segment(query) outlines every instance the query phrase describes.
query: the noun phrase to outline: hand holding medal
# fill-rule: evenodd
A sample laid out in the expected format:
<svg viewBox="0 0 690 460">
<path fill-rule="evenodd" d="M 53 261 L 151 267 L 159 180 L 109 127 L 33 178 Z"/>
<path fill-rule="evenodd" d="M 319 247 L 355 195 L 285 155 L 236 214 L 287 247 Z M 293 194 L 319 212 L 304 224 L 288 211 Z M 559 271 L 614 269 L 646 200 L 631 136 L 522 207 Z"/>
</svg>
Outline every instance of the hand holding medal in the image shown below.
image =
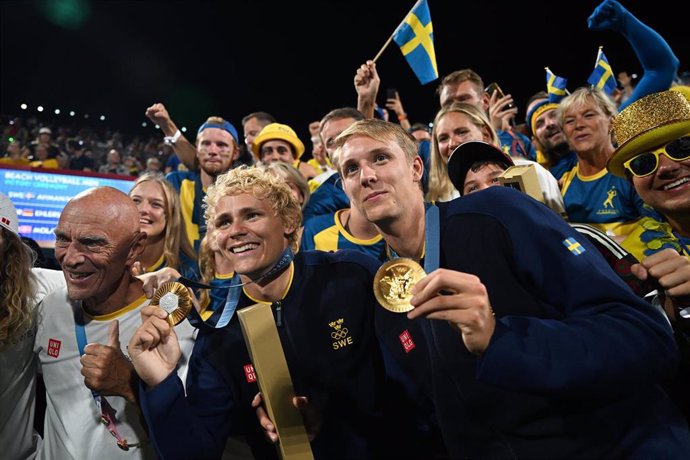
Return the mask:
<svg viewBox="0 0 690 460">
<path fill-rule="evenodd" d="M 413 296 L 411 292 L 416 283 L 426 276 L 424 269 L 414 260 L 407 258 L 397 258 L 388 261 L 380 267 L 375 275 L 373 287 L 376 298 L 382 307 L 394 313 L 405 313 L 415 308 L 411 305 L 410 301 Z"/>
<path fill-rule="evenodd" d="M 178 282 L 168 282 L 159 286 L 152 298 L 150 305 L 159 307 L 168 313 L 167 322 L 173 327 L 182 322 L 190 311 L 192 306 L 192 300 L 188 288 Z"/>
</svg>

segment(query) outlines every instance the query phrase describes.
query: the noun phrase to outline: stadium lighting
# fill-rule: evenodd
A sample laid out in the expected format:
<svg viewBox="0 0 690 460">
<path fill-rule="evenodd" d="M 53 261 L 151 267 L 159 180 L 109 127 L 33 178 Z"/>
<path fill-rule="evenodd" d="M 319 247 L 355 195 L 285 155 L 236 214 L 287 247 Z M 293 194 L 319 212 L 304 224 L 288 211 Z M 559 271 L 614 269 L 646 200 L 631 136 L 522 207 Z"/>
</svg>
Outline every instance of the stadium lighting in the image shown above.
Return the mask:
<svg viewBox="0 0 690 460">
<path fill-rule="evenodd" d="M 42 112 L 44 111 L 44 107 L 39 105 L 38 107 L 37 105 L 37 110 L 38 112 Z"/>
<path fill-rule="evenodd" d="M 26 110 L 28 108 L 27 104 L 23 103 L 20 106 L 20 107 L 22 110 Z"/>
</svg>

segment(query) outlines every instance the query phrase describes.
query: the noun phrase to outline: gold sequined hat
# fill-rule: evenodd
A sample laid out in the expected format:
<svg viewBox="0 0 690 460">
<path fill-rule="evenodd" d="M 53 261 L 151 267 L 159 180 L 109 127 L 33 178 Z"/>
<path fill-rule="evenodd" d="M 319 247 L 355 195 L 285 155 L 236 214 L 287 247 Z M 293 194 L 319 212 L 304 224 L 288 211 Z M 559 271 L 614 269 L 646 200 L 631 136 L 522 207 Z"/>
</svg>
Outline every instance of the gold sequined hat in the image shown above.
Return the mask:
<svg viewBox="0 0 690 460">
<path fill-rule="evenodd" d="M 640 153 L 651 150 L 690 133 L 690 102 L 679 92 L 670 90 L 651 94 L 636 101 L 620 112 L 613 122 L 614 133 L 618 143 L 618 147 L 608 162 L 607 168 L 614 176 L 626 177 L 624 163 L 631 158 Z"/>
</svg>

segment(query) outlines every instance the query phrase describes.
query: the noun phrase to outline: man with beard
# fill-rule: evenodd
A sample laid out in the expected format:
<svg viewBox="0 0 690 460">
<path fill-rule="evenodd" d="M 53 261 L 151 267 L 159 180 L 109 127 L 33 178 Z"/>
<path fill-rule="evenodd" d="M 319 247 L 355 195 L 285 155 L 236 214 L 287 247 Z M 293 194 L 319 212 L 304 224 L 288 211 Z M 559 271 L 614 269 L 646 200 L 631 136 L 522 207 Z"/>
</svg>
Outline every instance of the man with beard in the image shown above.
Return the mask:
<svg viewBox="0 0 690 460">
<path fill-rule="evenodd" d="M 178 150 L 194 150 L 200 168 L 195 171 L 175 171 L 166 175 L 166 179 L 173 185 L 180 195 L 182 217 L 190 243 L 198 253 L 200 242 L 206 232 L 202 206 L 207 188 L 215 182 L 217 176 L 228 171 L 239 154 L 237 129 L 229 122 L 220 117 L 211 116 L 197 129 L 196 148 L 183 137 L 178 129 L 172 136 L 166 138 L 166 142 L 172 144 L 175 151 L 179 155 Z M 172 122 L 164 107 L 160 104 L 155 104 L 147 110 L 147 115 L 152 120 L 158 122 L 160 127 L 167 126 L 165 120 Z"/>
<path fill-rule="evenodd" d="M 556 179 L 560 179 L 563 174 L 574 166 L 577 161 L 576 155 L 570 148 L 556 117 L 556 110 L 558 103 L 550 102 L 546 92 L 542 91 L 533 95 L 528 102 L 526 124 L 533 137 L 533 141 L 538 147 L 538 161 L 552 173 Z M 539 158 L 540 152 L 544 158 Z"/>
</svg>

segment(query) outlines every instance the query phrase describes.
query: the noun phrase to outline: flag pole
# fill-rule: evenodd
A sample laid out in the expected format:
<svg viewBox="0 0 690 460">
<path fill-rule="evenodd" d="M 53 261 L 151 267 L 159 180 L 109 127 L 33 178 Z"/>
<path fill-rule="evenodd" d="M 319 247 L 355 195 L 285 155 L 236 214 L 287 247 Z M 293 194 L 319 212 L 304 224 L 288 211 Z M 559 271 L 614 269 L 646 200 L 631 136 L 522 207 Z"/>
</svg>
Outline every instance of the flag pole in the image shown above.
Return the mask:
<svg viewBox="0 0 690 460">
<path fill-rule="evenodd" d="M 404 22 L 407 17 L 414 10 L 417 5 L 422 0 L 417 0 L 408 13 L 404 17 L 400 24 L 395 28 L 393 33 L 389 37 L 382 47 L 373 59 L 372 62 L 376 62 L 393 39 L 394 36 L 397 31 Z"/>
<path fill-rule="evenodd" d="M 381 55 L 387 47 L 391 42 L 395 34 L 395 31 L 394 33 L 390 35 L 390 36 L 387 40 L 383 46 L 376 55 L 373 59 L 373 62 L 376 62 Z M 397 27 L 396 30 L 397 32 Z"/>
</svg>

